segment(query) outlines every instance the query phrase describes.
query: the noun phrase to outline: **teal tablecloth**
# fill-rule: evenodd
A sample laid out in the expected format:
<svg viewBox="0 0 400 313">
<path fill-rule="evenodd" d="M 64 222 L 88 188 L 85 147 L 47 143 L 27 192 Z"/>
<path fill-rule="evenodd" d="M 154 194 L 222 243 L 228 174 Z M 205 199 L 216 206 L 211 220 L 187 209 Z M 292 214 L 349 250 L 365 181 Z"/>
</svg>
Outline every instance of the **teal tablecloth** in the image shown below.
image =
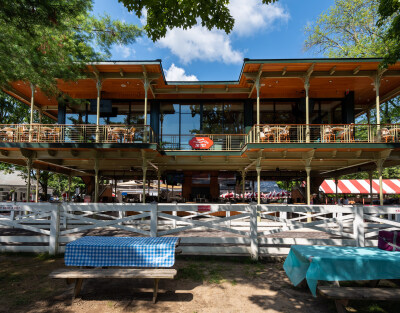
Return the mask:
<svg viewBox="0 0 400 313">
<path fill-rule="evenodd" d="M 333 281 L 377 280 L 380 279 L 400 279 L 400 252 L 385 251 L 377 248 L 367 247 L 347 247 L 325 246 L 315 246 L 293 245 L 286 259 L 283 267 L 292 283 L 296 286 L 305 278 L 313 295 L 316 296 L 316 288 L 318 280 Z"/>
</svg>

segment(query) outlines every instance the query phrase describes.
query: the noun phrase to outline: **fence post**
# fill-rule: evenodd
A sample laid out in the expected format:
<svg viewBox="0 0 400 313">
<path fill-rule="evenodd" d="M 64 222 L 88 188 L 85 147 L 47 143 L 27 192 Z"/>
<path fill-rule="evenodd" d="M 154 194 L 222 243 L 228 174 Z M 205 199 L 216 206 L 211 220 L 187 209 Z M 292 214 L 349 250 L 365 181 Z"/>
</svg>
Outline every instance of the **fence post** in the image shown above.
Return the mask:
<svg viewBox="0 0 400 313">
<path fill-rule="evenodd" d="M 155 205 L 151 205 L 150 218 L 151 216 L 150 234 L 151 237 L 157 237 L 157 233 L 158 217 L 158 204 L 153 204 Z"/>
<path fill-rule="evenodd" d="M 58 253 L 59 238 L 60 220 L 60 208 L 61 204 L 57 204 L 55 208 L 52 208 L 51 214 L 50 217 L 50 227 L 49 248 L 49 253 L 50 255 L 54 255 Z"/>
<path fill-rule="evenodd" d="M 364 247 L 365 244 L 364 239 L 364 221 L 363 217 L 364 207 L 362 206 L 354 206 L 354 213 L 355 215 L 353 225 L 353 231 L 354 237 L 356 241 L 356 246 L 360 247 Z"/>
<path fill-rule="evenodd" d="M 250 206 L 251 213 L 250 218 L 250 248 L 251 258 L 255 260 L 257 260 L 259 256 L 258 245 L 257 221 L 257 211 L 258 207 L 256 204 L 252 203 Z"/>
<path fill-rule="evenodd" d="M 172 214 L 173 216 L 177 216 L 177 212 L 178 208 L 177 203 L 176 201 L 172 202 L 175 204 L 175 210 L 172 210 Z M 173 227 L 175 230 L 177 226 L 177 222 L 174 218 L 173 223 Z"/>
</svg>

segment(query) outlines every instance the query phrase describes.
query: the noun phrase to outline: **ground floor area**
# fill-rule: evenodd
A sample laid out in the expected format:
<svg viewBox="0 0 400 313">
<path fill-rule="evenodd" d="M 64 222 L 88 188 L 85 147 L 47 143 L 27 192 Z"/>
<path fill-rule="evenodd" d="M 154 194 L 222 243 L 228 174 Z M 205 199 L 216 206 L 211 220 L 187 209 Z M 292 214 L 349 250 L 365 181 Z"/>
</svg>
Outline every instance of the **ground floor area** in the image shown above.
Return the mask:
<svg viewBox="0 0 400 313">
<path fill-rule="evenodd" d="M 0 274 L 3 282 L 0 286 L 0 312 L 72 312 L 76 313 L 91 312 L 99 313 L 112 312 L 256 312 L 282 313 L 289 312 L 298 313 L 302 312 L 327 313 L 336 312 L 334 302 L 323 298 L 314 298 L 308 290 L 292 286 L 282 267 L 282 259 L 252 261 L 247 258 L 223 257 L 178 257 L 174 267 L 179 271 L 175 280 L 161 280 L 157 304 L 152 304 L 152 280 L 137 280 L 107 279 L 85 280 L 79 299 L 72 300 L 72 285 L 68 285 L 62 280 L 52 280 L 48 276 L 53 270 L 64 267 L 64 260 L 62 255 L 56 258 L 49 258 L 43 255 L 15 254 L 0 254 Z M 392 302 L 352 301 L 347 308 L 349 312 L 397 312 L 398 305 Z M 391 282 L 382 280 L 381 285 L 392 286 Z"/>
</svg>

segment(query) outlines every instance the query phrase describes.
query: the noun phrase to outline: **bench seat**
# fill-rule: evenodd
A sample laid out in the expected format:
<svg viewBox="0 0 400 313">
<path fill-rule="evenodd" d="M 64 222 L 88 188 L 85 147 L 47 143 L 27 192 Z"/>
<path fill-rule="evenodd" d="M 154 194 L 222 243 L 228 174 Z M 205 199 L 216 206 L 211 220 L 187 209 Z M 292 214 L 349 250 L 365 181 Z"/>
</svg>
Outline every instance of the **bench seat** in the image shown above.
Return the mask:
<svg viewBox="0 0 400 313">
<path fill-rule="evenodd" d="M 319 293 L 324 297 L 335 300 L 336 307 L 338 313 L 345 313 L 346 311 L 345 307 L 348 303 L 349 300 L 369 300 L 392 301 L 400 301 L 400 289 L 396 288 L 379 288 L 357 287 L 347 287 L 325 286 L 319 286 L 318 289 Z"/>
<path fill-rule="evenodd" d="M 54 270 L 49 276 L 55 279 L 66 279 L 68 284 L 69 283 L 75 282 L 74 294 L 72 295 L 75 297 L 79 294 L 82 285 L 83 279 L 102 278 L 121 278 L 125 279 L 140 278 L 147 278 L 154 279 L 153 303 L 155 303 L 157 296 L 159 279 L 173 279 L 177 273 L 176 269 L 168 268 L 167 269 L 159 268 L 152 269 L 152 268 L 112 268 L 108 269 L 100 268 L 78 269 L 66 269 Z"/>
</svg>

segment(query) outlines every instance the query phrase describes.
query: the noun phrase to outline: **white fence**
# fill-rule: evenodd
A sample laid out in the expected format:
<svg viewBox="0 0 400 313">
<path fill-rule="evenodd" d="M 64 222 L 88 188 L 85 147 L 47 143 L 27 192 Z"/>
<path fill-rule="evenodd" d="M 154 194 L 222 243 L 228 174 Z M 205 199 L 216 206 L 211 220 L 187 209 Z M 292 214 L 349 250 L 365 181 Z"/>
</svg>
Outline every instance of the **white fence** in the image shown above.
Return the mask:
<svg viewBox="0 0 400 313">
<path fill-rule="evenodd" d="M 36 203 L 0 203 L 0 251 L 40 252 L 59 253 L 64 251 L 66 243 L 85 235 L 126 236 L 167 236 L 171 235 L 180 237 L 183 254 L 202 255 L 250 255 L 255 259 L 260 255 L 287 254 L 291 244 L 361 246 L 377 246 L 378 231 L 384 229 L 389 230 L 400 229 L 400 206 L 329 206 L 233 204 L 64 204 Z"/>
</svg>

